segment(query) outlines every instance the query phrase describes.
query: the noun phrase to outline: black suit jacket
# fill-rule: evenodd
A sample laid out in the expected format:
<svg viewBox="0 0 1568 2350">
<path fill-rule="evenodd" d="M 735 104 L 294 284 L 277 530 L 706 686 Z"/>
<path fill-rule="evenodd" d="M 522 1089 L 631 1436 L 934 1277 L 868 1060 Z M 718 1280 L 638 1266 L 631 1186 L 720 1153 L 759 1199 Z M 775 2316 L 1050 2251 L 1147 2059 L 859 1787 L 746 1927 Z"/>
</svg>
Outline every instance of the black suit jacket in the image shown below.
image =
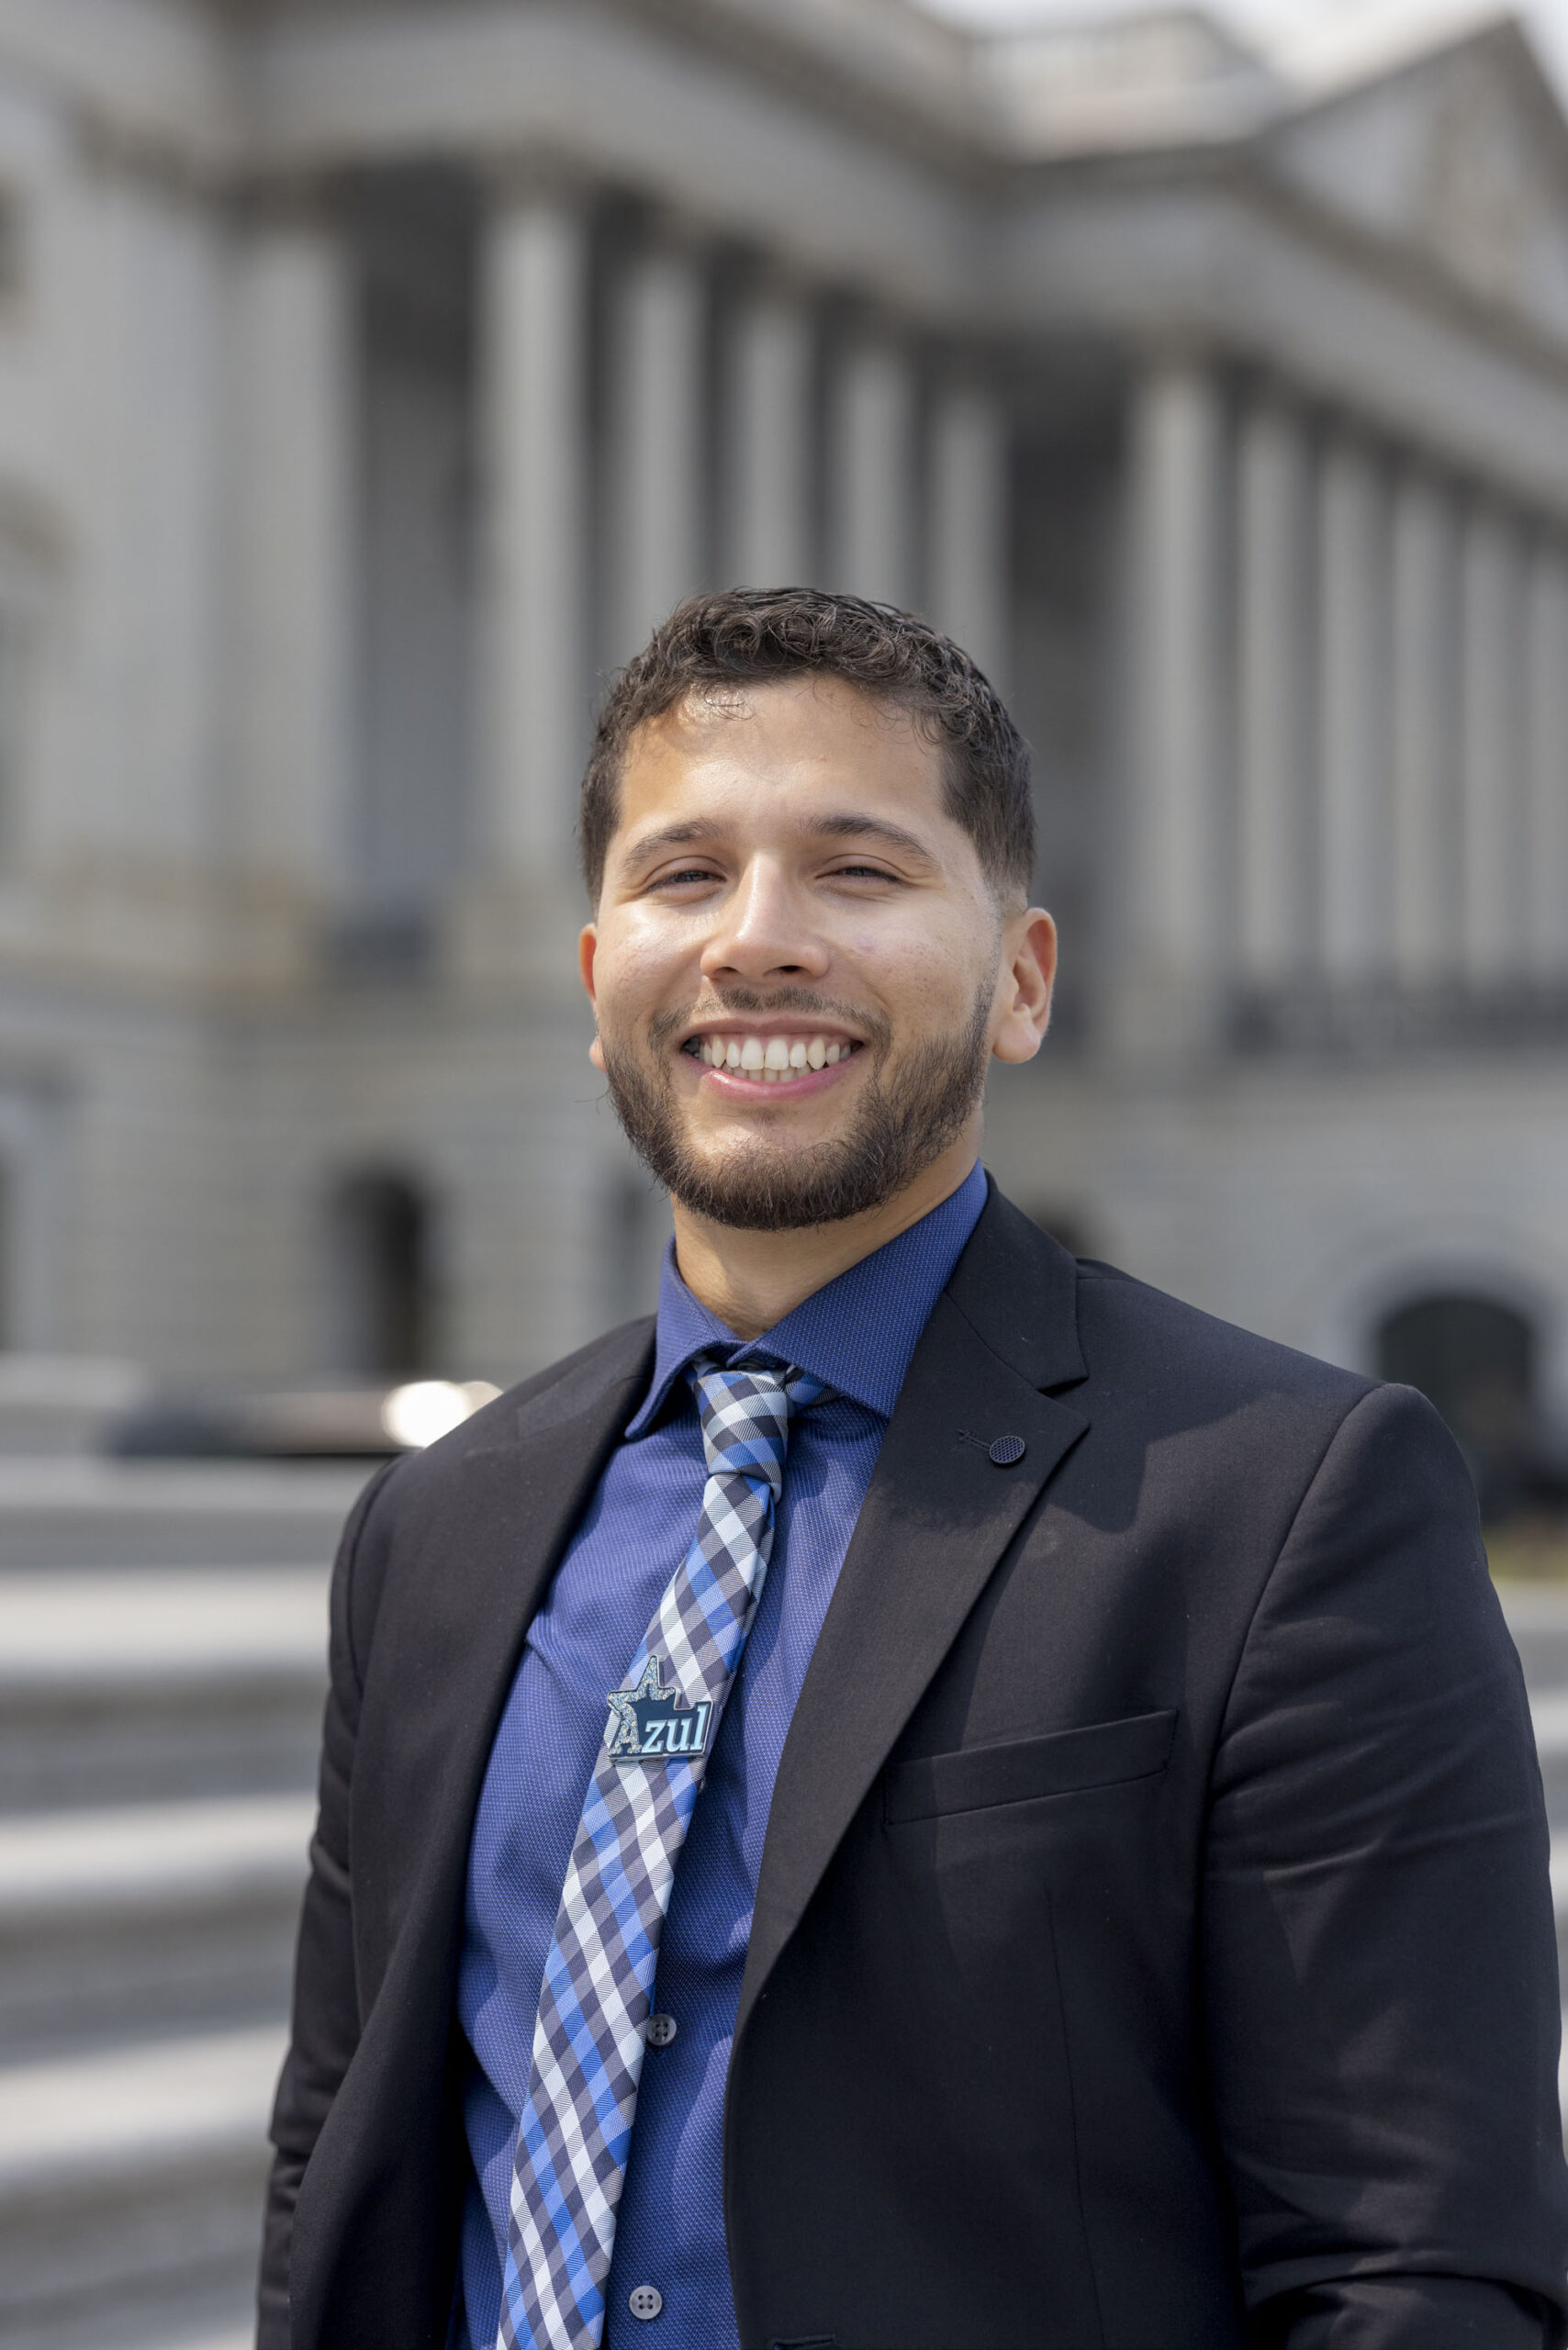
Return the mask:
<svg viewBox="0 0 1568 2350">
<path fill-rule="evenodd" d="M 1561 2341 L 1568 2210 L 1557 2104 L 1558 1992 L 1542 1798 L 1519 1670 L 1487 1578 L 1466 1472 L 1428 1405 L 1225 1326 L 1101 1266 L 1078 1265 L 994 1192 L 914 1354 L 789 1734 L 768 1827 L 726 2097 L 725 2222 L 745 2350 L 817 2341 L 849 2350 L 1394 2350 Z M 466 2167 L 454 2000 L 470 1830 L 491 1740 L 532 1613 L 649 1371 L 646 1321 L 611 1333 L 378 1479 L 349 1522 L 333 1582 L 330 1702 L 263 2275 L 263 2350 L 441 2350 Z M 1023 1458 L 999 1466 L 986 1448 L 1018 1437 Z"/>
</svg>

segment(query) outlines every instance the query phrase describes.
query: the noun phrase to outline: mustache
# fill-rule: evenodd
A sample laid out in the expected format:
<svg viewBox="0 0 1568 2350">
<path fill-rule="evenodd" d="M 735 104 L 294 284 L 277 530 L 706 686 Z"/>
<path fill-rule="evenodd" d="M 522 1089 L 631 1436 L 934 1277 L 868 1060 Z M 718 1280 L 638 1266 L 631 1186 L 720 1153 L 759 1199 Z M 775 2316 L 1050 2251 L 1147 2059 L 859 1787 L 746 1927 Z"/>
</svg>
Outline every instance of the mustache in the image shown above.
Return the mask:
<svg viewBox="0 0 1568 2350">
<path fill-rule="evenodd" d="M 644 1042 L 623 1050 L 600 1031 L 609 1094 L 626 1136 L 656 1180 L 692 1213 L 735 1230 L 794 1230 L 831 1224 L 878 1207 L 904 1187 L 959 1134 L 982 1097 L 987 1059 L 991 989 L 980 988 L 965 1027 L 910 1043 L 902 1055 L 879 1056 L 859 1092 L 848 1130 L 798 1151 L 772 1148 L 764 1136 L 712 1158 L 690 1147 L 671 1066 Z M 802 988 L 768 991 L 739 988 L 719 991 L 727 1007 L 826 1013 L 830 1000 Z M 835 1004 L 832 1010 L 862 1033 L 891 1026 Z M 685 1024 L 664 1014 L 658 1024 L 666 1041 Z"/>
<path fill-rule="evenodd" d="M 766 990 L 742 985 L 714 990 L 683 1011 L 657 1013 L 648 1022 L 648 1046 L 658 1053 L 705 1018 L 746 1014 L 798 1013 L 805 1023 L 814 1021 L 849 1027 L 873 1049 L 885 1049 L 891 1040 L 891 1023 L 886 1016 L 801 987 L 786 985 Z"/>
</svg>

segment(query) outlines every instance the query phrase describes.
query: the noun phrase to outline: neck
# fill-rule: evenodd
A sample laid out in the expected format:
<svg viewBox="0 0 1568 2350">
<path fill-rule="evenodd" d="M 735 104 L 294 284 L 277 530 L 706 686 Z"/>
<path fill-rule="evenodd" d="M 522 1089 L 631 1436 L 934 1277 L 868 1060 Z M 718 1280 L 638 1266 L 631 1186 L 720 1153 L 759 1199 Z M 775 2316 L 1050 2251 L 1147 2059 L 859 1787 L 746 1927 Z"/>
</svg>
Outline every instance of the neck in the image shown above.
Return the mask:
<svg viewBox="0 0 1568 2350">
<path fill-rule="evenodd" d="M 690 1214 L 678 1202 L 673 1205 L 677 1261 L 683 1279 L 698 1300 L 743 1339 L 757 1337 L 833 1279 L 898 1236 L 951 1196 L 968 1177 L 978 1158 L 978 1132 L 971 1132 L 932 1162 L 912 1184 L 879 1208 L 830 1225 L 775 1232 L 738 1230 Z"/>
</svg>

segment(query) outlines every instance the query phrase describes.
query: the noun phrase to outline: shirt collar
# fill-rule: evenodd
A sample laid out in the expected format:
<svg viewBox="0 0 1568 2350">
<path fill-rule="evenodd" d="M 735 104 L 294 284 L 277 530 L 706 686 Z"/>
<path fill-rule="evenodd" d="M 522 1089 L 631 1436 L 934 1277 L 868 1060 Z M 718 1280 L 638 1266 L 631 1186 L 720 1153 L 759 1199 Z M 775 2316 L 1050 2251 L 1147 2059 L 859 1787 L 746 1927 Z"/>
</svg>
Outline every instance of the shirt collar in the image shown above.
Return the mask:
<svg viewBox="0 0 1568 2350">
<path fill-rule="evenodd" d="M 818 1378 L 883 1417 L 890 1417 L 923 1328 L 948 1281 L 985 1203 L 989 1180 L 979 1163 L 957 1191 L 913 1225 L 814 1292 L 751 1344 Z M 694 1297 L 678 1270 L 673 1241 L 666 1246 L 661 1277 L 653 1377 L 645 1398 L 624 1432 L 629 1439 L 645 1434 L 664 1407 L 673 1387 L 697 1355 L 716 1348 L 728 1357 L 743 1350 L 738 1337 Z"/>
</svg>

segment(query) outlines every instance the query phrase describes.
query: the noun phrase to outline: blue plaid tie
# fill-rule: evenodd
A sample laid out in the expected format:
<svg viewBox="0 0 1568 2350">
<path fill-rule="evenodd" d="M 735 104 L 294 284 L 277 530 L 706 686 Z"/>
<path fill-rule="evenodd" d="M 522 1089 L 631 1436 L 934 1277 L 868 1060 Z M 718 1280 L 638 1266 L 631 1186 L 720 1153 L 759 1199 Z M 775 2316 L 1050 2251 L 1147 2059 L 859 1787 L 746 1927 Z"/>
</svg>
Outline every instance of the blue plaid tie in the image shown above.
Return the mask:
<svg viewBox="0 0 1568 2350">
<path fill-rule="evenodd" d="M 695 1539 L 669 1583 L 621 1691 L 610 1697 L 610 1721 L 584 1806 L 543 1981 L 528 2092 L 520 2119 L 498 2350 L 599 2350 L 606 2311 L 604 2298 L 644 2051 L 644 2028 L 674 1872 L 767 1571 L 792 1413 L 820 1401 L 830 1391 L 810 1375 L 763 1362 L 728 1369 L 705 1357 L 691 1366 L 708 1469 Z"/>
</svg>

